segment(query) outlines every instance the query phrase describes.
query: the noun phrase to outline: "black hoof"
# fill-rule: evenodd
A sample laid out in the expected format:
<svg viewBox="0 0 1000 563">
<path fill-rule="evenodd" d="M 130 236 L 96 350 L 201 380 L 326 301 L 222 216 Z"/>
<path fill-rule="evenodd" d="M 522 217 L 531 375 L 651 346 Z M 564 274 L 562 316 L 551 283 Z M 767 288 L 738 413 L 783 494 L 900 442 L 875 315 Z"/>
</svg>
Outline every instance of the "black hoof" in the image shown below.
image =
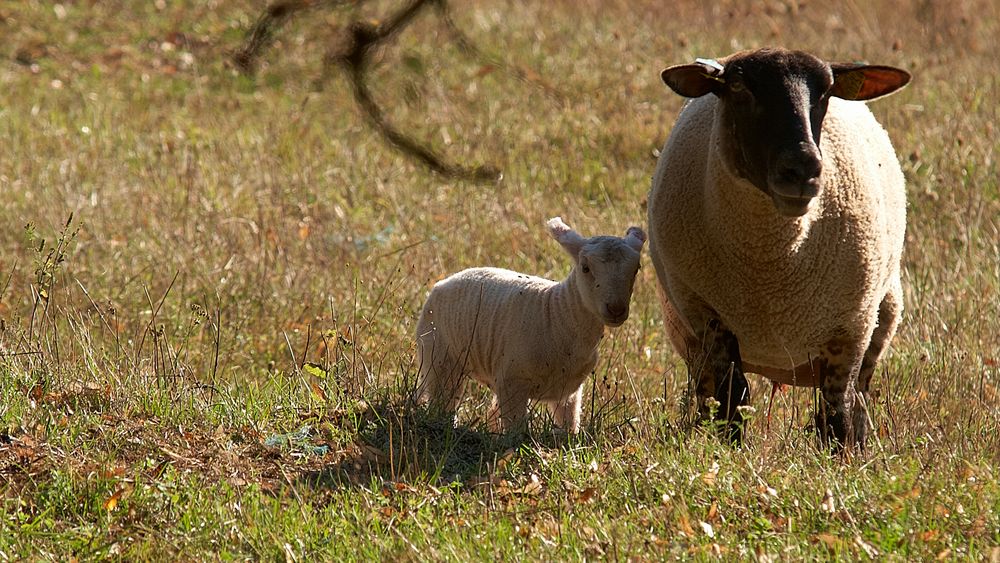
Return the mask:
<svg viewBox="0 0 1000 563">
<path fill-rule="evenodd" d="M 837 412 L 831 409 L 826 409 L 825 412 L 820 412 L 815 415 L 815 427 L 818 433 L 822 447 L 831 449 L 833 453 L 839 453 L 848 442 L 847 438 L 848 432 L 846 416 L 842 413 Z"/>
<path fill-rule="evenodd" d="M 748 405 L 750 401 L 750 393 L 749 384 L 744 374 L 739 370 L 734 370 L 721 379 L 716 388 L 715 396 L 720 405 L 716 417 L 716 421 L 726 421 L 720 429 L 723 437 L 735 445 L 742 445 L 745 428 L 745 419 L 738 407 Z"/>
</svg>

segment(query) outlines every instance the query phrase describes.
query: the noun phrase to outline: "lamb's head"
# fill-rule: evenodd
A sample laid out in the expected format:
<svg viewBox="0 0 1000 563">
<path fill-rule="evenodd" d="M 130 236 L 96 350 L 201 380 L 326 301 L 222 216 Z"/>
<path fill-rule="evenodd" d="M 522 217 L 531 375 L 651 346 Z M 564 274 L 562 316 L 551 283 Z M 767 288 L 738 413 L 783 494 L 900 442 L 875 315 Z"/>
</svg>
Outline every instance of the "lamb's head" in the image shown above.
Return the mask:
<svg viewBox="0 0 1000 563">
<path fill-rule="evenodd" d="M 641 228 L 633 226 L 628 229 L 624 237 L 600 236 L 585 238 L 564 223 L 560 217 L 554 217 L 547 222 L 548 231 L 574 260 L 576 284 L 585 307 L 608 326 L 617 327 L 626 321 L 629 315 L 629 306 L 636 275 L 640 266 L 640 255 L 647 236 Z"/>
<path fill-rule="evenodd" d="M 821 190 L 822 156 L 819 149 L 822 125 L 831 95 L 848 100 L 868 100 L 889 94 L 906 85 L 911 78 L 908 72 L 893 67 L 856 64 L 828 63 L 805 52 L 780 49 L 761 49 L 736 53 L 718 61 L 699 59 L 694 63 L 670 67 L 661 72 L 661 78 L 670 88 L 682 96 L 695 98 L 711 93 L 720 99 L 719 121 L 716 125 L 722 164 L 732 173 L 747 180 L 770 197 L 777 211 L 785 216 L 796 217 L 806 213 L 810 202 Z"/>
</svg>

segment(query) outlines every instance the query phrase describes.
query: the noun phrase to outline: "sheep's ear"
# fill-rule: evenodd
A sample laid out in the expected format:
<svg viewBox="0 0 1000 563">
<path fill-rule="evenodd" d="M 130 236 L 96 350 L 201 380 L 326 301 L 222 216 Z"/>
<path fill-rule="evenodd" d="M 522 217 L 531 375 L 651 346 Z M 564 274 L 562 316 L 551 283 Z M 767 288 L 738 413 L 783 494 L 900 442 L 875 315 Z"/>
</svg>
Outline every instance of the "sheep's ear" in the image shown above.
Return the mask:
<svg viewBox="0 0 1000 563">
<path fill-rule="evenodd" d="M 636 226 L 632 226 L 627 230 L 625 238 L 626 243 L 632 248 L 638 252 L 640 252 L 647 239 L 646 233 L 641 228 Z"/>
<path fill-rule="evenodd" d="M 714 60 L 702 59 L 697 59 L 696 63 L 673 66 L 661 71 L 661 78 L 666 85 L 679 95 L 690 98 L 697 98 L 710 93 L 718 93 L 725 84 L 723 76 L 724 67 Z"/>
<path fill-rule="evenodd" d="M 903 87 L 911 81 L 911 74 L 904 70 L 887 66 L 879 66 L 848 63 L 833 63 L 831 67 L 834 77 L 834 83 L 831 91 L 832 95 L 843 99 L 861 101 L 870 100 L 890 94 Z"/>
<path fill-rule="evenodd" d="M 547 220 L 547 227 L 551 236 L 562 245 L 565 251 L 571 255 L 577 261 L 580 251 L 586 243 L 586 239 L 580 235 L 570 227 L 559 217 L 555 217 Z"/>
</svg>

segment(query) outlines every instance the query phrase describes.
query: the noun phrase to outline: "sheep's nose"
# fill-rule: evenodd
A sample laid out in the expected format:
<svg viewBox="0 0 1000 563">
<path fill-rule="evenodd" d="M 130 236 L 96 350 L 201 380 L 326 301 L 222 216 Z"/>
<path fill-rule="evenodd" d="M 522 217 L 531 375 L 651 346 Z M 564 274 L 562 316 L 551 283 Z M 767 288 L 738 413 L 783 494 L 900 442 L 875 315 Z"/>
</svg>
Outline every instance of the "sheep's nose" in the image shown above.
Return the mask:
<svg viewBox="0 0 1000 563">
<path fill-rule="evenodd" d="M 797 198 L 811 198 L 818 195 L 820 185 L 819 178 L 822 171 L 822 161 L 817 150 L 813 145 L 803 144 L 781 152 L 774 164 L 771 176 L 771 187 L 779 196 Z"/>
</svg>

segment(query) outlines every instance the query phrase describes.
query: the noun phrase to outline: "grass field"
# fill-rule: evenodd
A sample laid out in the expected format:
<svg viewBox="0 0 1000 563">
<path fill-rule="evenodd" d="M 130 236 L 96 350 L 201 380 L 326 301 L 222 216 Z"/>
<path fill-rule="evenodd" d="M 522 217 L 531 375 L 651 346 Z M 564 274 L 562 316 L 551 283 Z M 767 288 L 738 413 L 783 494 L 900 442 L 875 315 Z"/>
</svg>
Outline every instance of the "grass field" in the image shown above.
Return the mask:
<svg viewBox="0 0 1000 563">
<path fill-rule="evenodd" d="M 1000 229 L 998 5 L 990 0 L 837 2 L 454 2 L 451 15 L 488 58 L 463 51 L 432 10 L 377 54 L 371 84 L 390 121 L 451 161 L 498 166 L 504 178 L 485 184 L 443 179 L 389 147 L 358 112 L 343 72 L 323 66 L 324 55 L 343 44 L 349 20 L 384 17 L 398 2 L 313 10 L 280 28 L 255 77 L 240 76 L 229 60 L 266 4 L 258 0 L 0 2 L 0 390 L 0 560 L 13 559 L 571 559 L 943 559 L 1000 560 Z M 831 60 L 863 60 L 908 68 L 916 78 L 906 90 L 871 105 L 893 140 L 907 178 L 910 205 L 904 277 L 907 312 L 891 353 L 873 379 L 875 435 L 867 452 L 845 460 L 819 451 L 809 429 L 814 393 L 791 389 L 768 401 L 770 385 L 752 378 L 756 415 L 746 447 L 733 450 L 680 416 L 687 373 L 665 339 L 651 266 L 640 270 L 630 320 L 603 340 L 599 368 L 586 390 L 585 431 L 578 439 L 558 436 L 540 411 L 529 441 L 517 445 L 483 430 L 488 395 L 470 387 L 455 428 L 406 409 L 403 400 L 414 379 L 413 325 L 431 283 L 465 266 L 494 265 L 560 279 L 568 263 L 542 225 L 556 214 L 586 234 L 616 233 L 645 222 L 644 201 L 655 159 L 682 102 L 658 81 L 663 66 L 765 44 L 807 49 Z"/>
</svg>

